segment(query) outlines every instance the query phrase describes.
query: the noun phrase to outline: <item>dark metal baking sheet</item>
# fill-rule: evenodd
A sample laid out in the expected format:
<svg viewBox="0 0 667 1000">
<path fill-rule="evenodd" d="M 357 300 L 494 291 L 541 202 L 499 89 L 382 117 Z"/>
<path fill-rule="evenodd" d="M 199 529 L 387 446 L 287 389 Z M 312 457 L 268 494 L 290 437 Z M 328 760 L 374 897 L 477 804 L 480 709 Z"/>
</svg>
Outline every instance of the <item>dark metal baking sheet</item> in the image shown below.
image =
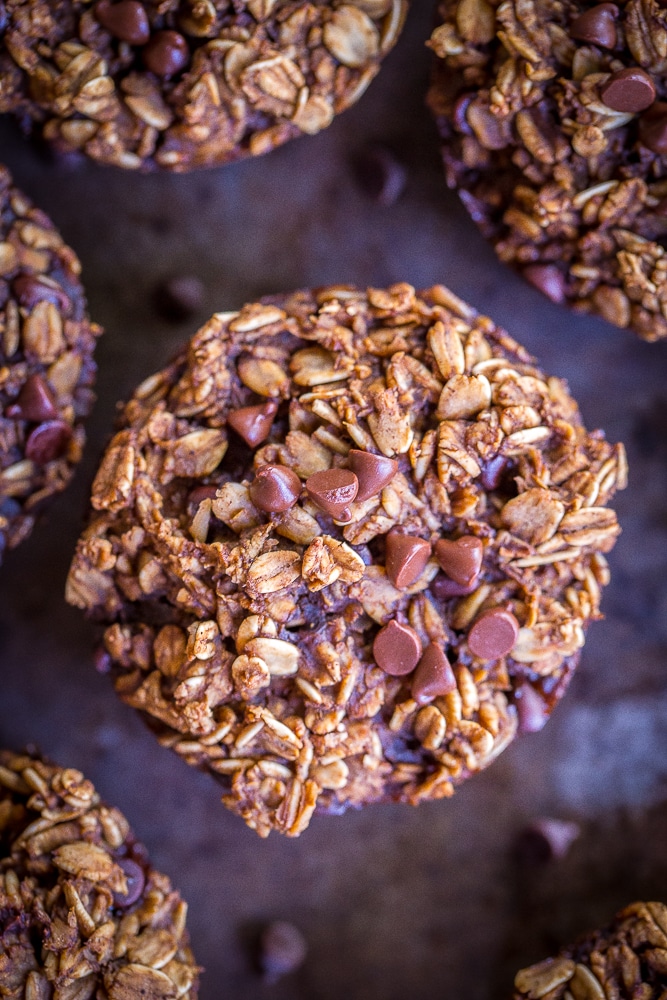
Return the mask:
<svg viewBox="0 0 667 1000">
<path fill-rule="evenodd" d="M 425 1000 L 438 996 L 482 1000 L 507 997 L 514 971 L 606 917 L 631 898 L 667 898 L 667 344 L 643 345 L 629 334 L 554 306 L 500 265 L 442 179 L 434 128 L 424 107 L 432 4 L 416 0 L 402 41 L 360 103 L 319 136 L 295 142 L 262 159 L 188 176 L 135 175 L 89 165 L 55 163 L 22 138 L 8 121 L 0 122 L 0 159 L 12 167 L 16 180 L 54 219 L 81 257 L 92 314 L 108 331 L 98 346 L 99 390 L 84 467 L 28 541 L 7 557 L 0 571 L 0 742 L 15 747 L 35 740 L 48 756 L 86 771 L 106 798 L 124 809 L 158 865 L 168 872 L 191 904 L 189 924 L 198 960 L 205 966 L 201 1000 L 273 998 L 277 1000 Z M 115 402 L 166 359 L 211 311 L 235 308 L 257 295 L 333 281 L 383 285 L 403 279 L 422 287 L 440 281 L 505 325 L 554 373 L 567 378 L 588 423 L 627 443 L 631 468 L 630 488 L 617 499 L 623 534 L 610 559 L 614 578 L 602 602 L 606 620 L 591 627 L 582 665 L 568 694 L 543 732 L 517 742 L 485 773 L 474 778 L 450 801 L 412 808 L 382 806 L 336 818 L 316 818 L 301 840 L 259 839 L 219 804 L 215 784 L 158 747 L 137 717 L 115 700 L 109 681 L 91 666 L 92 629 L 62 599 L 65 576 L 85 506 L 86 488 L 113 420 Z M 247 944 L 259 924 L 275 918 L 292 920 L 306 933 L 310 951 L 303 970 L 271 987 L 252 970 Z M 382 209 L 358 190 L 349 159 L 371 141 L 395 149 L 408 168 L 408 187 L 398 204 Z M 517 864 L 512 849 L 518 831 L 538 814 L 578 820 L 583 832 L 565 859 L 545 866 Z M 170 274 L 196 274 L 206 283 L 206 303 L 196 321 L 170 326 L 153 309 L 154 287 Z"/>
</svg>

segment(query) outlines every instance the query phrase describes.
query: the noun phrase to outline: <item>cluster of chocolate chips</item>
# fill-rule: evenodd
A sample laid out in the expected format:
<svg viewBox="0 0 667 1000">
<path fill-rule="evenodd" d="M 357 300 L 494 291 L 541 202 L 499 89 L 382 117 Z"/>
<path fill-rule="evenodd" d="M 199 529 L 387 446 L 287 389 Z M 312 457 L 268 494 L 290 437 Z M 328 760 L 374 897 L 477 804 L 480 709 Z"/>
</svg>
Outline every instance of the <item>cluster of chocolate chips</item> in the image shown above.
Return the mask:
<svg viewBox="0 0 667 1000">
<path fill-rule="evenodd" d="M 94 10 L 95 16 L 100 25 L 115 38 L 134 47 L 141 47 L 143 62 L 147 69 L 162 78 L 168 78 L 178 73 L 187 66 L 190 56 L 189 46 L 184 36 L 173 30 L 168 29 L 152 32 L 146 9 L 138 0 L 119 0 L 115 4 L 108 0 L 98 0 Z"/>
<path fill-rule="evenodd" d="M 651 76 L 641 67 L 627 67 L 611 74 L 600 90 L 600 96 L 606 106 L 617 112 L 635 114 L 643 113 L 639 122 L 639 136 L 641 143 L 653 152 L 667 155 L 667 103 L 656 100 L 656 86 Z M 610 50 L 614 49 L 618 42 L 618 33 L 616 25 L 619 15 L 619 8 L 615 3 L 603 2 L 585 11 L 575 18 L 570 26 L 570 36 L 576 40 Z"/>
<path fill-rule="evenodd" d="M 411 585 L 422 572 L 433 551 L 444 574 L 441 580 L 438 596 L 447 597 L 469 594 L 476 588 L 482 566 L 483 544 L 477 537 L 463 536 L 455 540 L 439 539 L 434 548 L 425 540 L 405 535 L 394 529 L 386 537 L 386 572 L 393 584 L 400 589 Z M 378 633 L 374 641 L 373 652 L 376 663 L 391 676 L 403 676 L 414 672 L 411 685 L 412 698 L 420 705 L 456 689 L 456 679 L 444 650 L 432 641 L 424 650 L 417 632 L 407 625 L 392 618 Z M 483 661 L 495 660 L 510 652 L 517 639 L 519 624 L 514 615 L 506 608 L 496 607 L 483 612 L 473 624 L 468 634 L 468 648 L 473 655 Z"/>
<path fill-rule="evenodd" d="M 456 539 L 440 539 L 433 545 L 423 538 L 392 529 L 385 538 L 385 570 L 390 581 L 398 589 L 406 589 L 416 582 L 433 554 L 443 572 L 434 585 L 436 596 L 442 599 L 471 594 L 478 584 L 483 558 L 483 543 L 477 537 L 465 535 Z M 442 648 L 432 641 L 424 650 L 417 632 L 407 625 L 393 619 L 380 629 L 374 641 L 373 654 L 376 662 L 388 675 L 401 676 L 413 673 L 412 696 L 418 703 L 423 704 L 454 689 L 456 682 L 452 668 Z M 392 481 L 399 464 L 393 459 L 352 448 L 348 455 L 348 468 L 332 468 L 311 474 L 305 481 L 305 492 L 317 507 L 339 524 L 351 521 L 350 503 L 363 501 L 378 493 Z M 468 647 L 472 655 L 483 661 L 495 660 L 510 652 L 517 639 L 519 623 L 507 608 L 497 607 L 484 612 L 475 620 L 468 634 Z M 296 472 L 288 467 L 269 463 L 258 468 L 249 489 L 251 500 L 258 509 L 267 513 L 281 513 L 295 506 L 302 492 L 302 483 Z M 252 448 L 268 438 L 278 407 L 274 400 L 263 404 L 235 409 L 228 414 L 227 423 Z"/>
</svg>

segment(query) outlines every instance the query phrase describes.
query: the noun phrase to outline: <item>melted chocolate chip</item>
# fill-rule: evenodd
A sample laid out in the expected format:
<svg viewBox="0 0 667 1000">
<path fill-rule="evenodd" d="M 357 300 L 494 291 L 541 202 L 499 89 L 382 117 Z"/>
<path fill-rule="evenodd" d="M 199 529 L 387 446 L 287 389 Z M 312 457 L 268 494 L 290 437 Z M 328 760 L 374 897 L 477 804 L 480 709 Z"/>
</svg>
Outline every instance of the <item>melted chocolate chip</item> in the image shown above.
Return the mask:
<svg viewBox="0 0 667 1000">
<path fill-rule="evenodd" d="M 531 264 L 524 267 L 522 272 L 525 278 L 536 288 L 544 294 L 552 301 L 561 305 L 566 299 L 566 285 L 564 276 L 558 267 L 552 264 Z"/>
<path fill-rule="evenodd" d="M 46 301 L 56 306 L 57 309 L 65 314 L 69 314 L 72 305 L 69 298 L 60 286 L 48 278 L 25 274 L 20 274 L 12 281 L 12 291 L 19 304 L 27 310 L 32 310 L 40 301 Z"/>
<path fill-rule="evenodd" d="M 422 706 L 436 697 L 443 696 L 456 688 L 456 680 L 451 666 L 442 648 L 437 644 L 432 642 L 426 648 L 419 662 L 412 683 L 411 692 L 413 699 Z"/>
<path fill-rule="evenodd" d="M 431 546 L 429 542 L 421 538 L 408 535 L 394 529 L 386 537 L 386 545 L 385 566 L 387 575 L 394 586 L 400 589 L 407 588 L 416 581 L 423 571 L 431 554 Z"/>
<path fill-rule="evenodd" d="M 278 408 L 278 403 L 272 400 L 262 404 L 245 407 L 229 411 L 227 418 L 227 424 L 251 447 L 256 447 L 268 437 Z"/>
<path fill-rule="evenodd" d="M 146 44 L 150 37 L 150 24 L 145 8 L 138 0 L 122 0 L 116 3 L 112 3 L 108 0 L 99 0 L 94 9 L 95 15 L 99 23 L 114 37 L 131 45 L 142 46 Z"/>
<path fill-rule="evenodd" d="M 378 666 L 388 674 L 394 676 L 401 676 L 411 673 L 419 662 L 422 652 L 421 642 L 418 635 L 411 627 L 401 624 L 395 620 L 391 620 L 388 624 L 381 628 L 375 638 L 373 646 L 373 655 Z"/>
<path fill-rule="evenodd" d="M 197 508 L 205 499 L 214 499 L 216 496 L 217 488 L 213 485 L 201 485 L 194 488 L 188 495 L 187 504 Z"/>
<path fill-rule="evenodd" d="M 357 477 L 359 485 L 357 494 L 355 498 L 357 502 L 363 501 L 377 494 L 387 485 L 391 482 L 398 469 L 398 464 L 395 460 L 353 448 L 349 453 L 349 462 L 350 468 Z"/>
<path fill-rule="evenodd" d="M 41 424 L 34 429 L 27 438 L 25 452 L 28 459 L 40 465 L 45 464 L 61 456 L 65 451 L 72 435 L 72 430 L 69 424 L 61 420 L 52 420 Z"/>
<path fill-rule="evenodd" d="M 481 476 L 481 482 L 485 490 L 496 490 L 500 486 L 504 474 L 508 467 L 508 461 L 504 456 L 498 455 L 484 463 Z"/>
<path fill-rule="evenodd" d="M 267 512 L 280 512 L 285 511 L 293 507 L 298 499 L 302 489 L 301 482 L 297 474 L 291 469 L 285 466 L 268 464 L 259 467 L 249 489 L 251 500 L 258 509 Z"/>
<path fill-rule="evenodd" d="M 319 508 L 336 520 L 345 521 L 350 518 L 349 504 L 356 499 L 359 484 L 356 475 L 350 470 L 333 468 L 313 474 L 306 480 L 305 487 L 310 498 Z"/>
<path fill-rule="evenodd" d="M 519 625 L 514 615 L 507 608 L 497 607 L 485 612 L 476 619 L 468 634 L 468 645 L 474 656 L 486 661 L 495 660 L 509 653 L 515 644 L 518 635 Z"/>
<path fill-rule="evenodd" d="M 432 582 L 430 588 L 436 598 L 444 600 L 459 596 L 465 596 L 473 593 L 477 586 L 477 582 L 476 578 L 471 584 L 465 586 L 458 583 L 443 574 L 438 574 Z"/>
<path fill-rule="evenodd" d="M 171 77 L 183 70 L 188 63 L 190 58 L 189 46 L 185 38 L 180 34 L 171 30 L 163 30 L 155 33 L 144 47 L 142 54 L 145 65 L 150 71 L 163 78 Z"/>
<path fill-rule="evenodd" d="M 645 110 L 653 104 L 656 96 L 655 84 L 649 74 L 639 67 L 629 67 L 614 73 L 601 88 L 600 95 L 604 104 L 613 110 L 628 113 L 637 113 Z"/>
<path fill-rule="evenodd" d="M 574 39 L 609 49 L 613 49 L 617 42 L 617 32 L 615 22 L 619 14 L 618 8 L 615 4 L 605 2 L 589 9 L 580 14 L 572 23 L 570 27 L 570 36 Z"/>
<path fill-rule="evenodd" d="M 7 407 L 6 415 L 13 419 L 20 419 L 32 422 L 41 422 L 58 416 L 53 394 L 42 376 L 38 374 L 32 374 L 26 381 L 14 403 Z"/>
<path fill-rule="evenodd" d="M 662 155 L 667 155 L 667 102 L 655 102 L 653 106 L 640 118 L 638 132 L 640 142 L 653 152 Z"/>
<path fill-rule="evenodd" d="M 471 536 L 463 536 L 456 540 L 440 539 L 435 544 L 435 556 L 443 571 L 454 581 L 458 584 L 467 587 L 473 584 L 479 575 L 482 563 L 483 551 L 483 544 L 478 538 Z"/>
<path fill-rule="evenodd" d="M 145 884 L 145 875 L 143 870 L 137 862 L 129 858 L 117 859 L 117 863 L 124 873 L 126 878 L 127 890 L 125 894 L 118 892 L 114 892 L 114 901 L 117 908 L 126 909 L 133 905 L 142 895 Z"/>
</svg>

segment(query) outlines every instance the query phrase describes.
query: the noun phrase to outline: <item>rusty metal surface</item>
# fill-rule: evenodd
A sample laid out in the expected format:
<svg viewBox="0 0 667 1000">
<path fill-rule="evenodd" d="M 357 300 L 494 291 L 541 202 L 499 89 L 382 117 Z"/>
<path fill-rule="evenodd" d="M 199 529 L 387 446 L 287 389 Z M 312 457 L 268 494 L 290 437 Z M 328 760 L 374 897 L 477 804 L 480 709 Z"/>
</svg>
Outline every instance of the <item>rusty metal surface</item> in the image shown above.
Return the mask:
<svg viewBox="0 0 667 1000">
<path fill-rule="evenodd" d="M 429 59 L 425 50 L 433 4 L 416 2 L 402 41 L 361 103 L 319 136 L 297 141 L 261 160 L 185 177 L 137 176 L 86 165 L 54 164 L 21 138 L 9 122 L 0 122 L 0 158 L 14 171 L 15 179 L 52 217 L 81 256 L 92 315 L 108 330 L 99 347 L 99 391 L 84 468 L 27 542 L 7 557 L 0 571 L 0 743 L 17 747 L 34 740 L 51 758 L 86 771 L 106 798 L 123 808 L 159 866 L 170 874 L 191 905 L 189 924 L 197 957 L 205 969 L 200 998 L 320 1000 L 423 1000 L 437 995 L 482 1000 L 508 997 L 513 972 L 642 896 L 667 899 L 667 372 L 667 344 L 647 345 L 601 322 L 567 314 L 500 266 L 442 180 L 434 128 L 423 106 Z M 337 818 L 316 818 L 301 840 L 259 839 L 219 805 L 216 786 L 161 748 L 91 666 L 92 630 L 61 596 L 96 459 L 111 427 L 115 401 L 168 358 L 178 344 L 213 310 L 234 308 L 257 295 L 329 282 L 390 283 L 396 279 L 424 286 L 440 280 L 496 319 L 536 354 L 547 371 L 567 378 L 588 423 L 627 443 L 632 481 L 616 505 L 625 532 L 610 559 L 614 578 L 603 600 L 606 621 L 592 625 L 580 670 L 545 731 L 516 742 L 487 772 L 471 780 L 452 800 L 420 807 L 374 807 Z M 251 967 L 246 944 L 257 924 L 276 918 L 291 920 L 305 931 L 310 951 L 303 970 L 273 986 L 263 984 Z M 408 189 L 397 205 L 381 209 L 358 191 L 348 159 L 370 140 L 395 148 L 408 168 Z M 537 814 L 577 819 L 583 834 L 564 860 L 542 867 L 519 865 L 511 852 L 517 832 Z M 207 303 L 195 321 L 174 326 L 158 318 L 151 299 L 156 285 L 166 274 L 198 274 L 207 286 Z"/>
</svg>

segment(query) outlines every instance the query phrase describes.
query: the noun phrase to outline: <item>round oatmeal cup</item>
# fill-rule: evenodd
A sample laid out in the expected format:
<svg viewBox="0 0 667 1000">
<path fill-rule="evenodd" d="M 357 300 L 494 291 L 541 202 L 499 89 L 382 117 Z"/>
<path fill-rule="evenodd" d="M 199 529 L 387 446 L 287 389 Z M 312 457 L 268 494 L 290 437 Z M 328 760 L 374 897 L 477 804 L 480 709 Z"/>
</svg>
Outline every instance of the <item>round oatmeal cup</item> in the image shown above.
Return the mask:
<svg viewBox="0 0 667 1000">
<path fill-rule="evenodd" d="M 409 0 L 355 0 L 349 3 L 320 0 L 307 4 L 294 0 L 191 0 L 157 3 L 152 0 L 6 0 L 0 24 L 0 112 L 10 112 L 62 152 L 79 152 L 99 162 L 128 169 L 186 171 L 262 154 L 297 136 L 318 133 L 361 96 L 400 35 Z"/>
<path fill-rule="evenodd" d="M 314 811 L 334 812 L 379 801 L 418 802 L 450 796 L 465 778 L 489 764 L 519 732 L 539 730 L 566 688 L 609 575 L 605 558 L 620 530 L 609 501 L 626 480 L 625 450 L 586 428 L 564 382 L 544 374 L 521 346 L 441 285 L 419 293 L 406 283 L 384 290 L 337 286 L 273 297 L 212 317 L 171 365 L 143 382 L 125 408 L 93 483 L 91 519 L 77 546 L 67 585 L 67 598 L 105 626 L 99 666 L 112 672 L 116 690 L 185 761 L 211 772 L 224 787 L 223 802 L 263 836 L 275 829 L 294 837 L 306 828 Z"/>
</svg>

